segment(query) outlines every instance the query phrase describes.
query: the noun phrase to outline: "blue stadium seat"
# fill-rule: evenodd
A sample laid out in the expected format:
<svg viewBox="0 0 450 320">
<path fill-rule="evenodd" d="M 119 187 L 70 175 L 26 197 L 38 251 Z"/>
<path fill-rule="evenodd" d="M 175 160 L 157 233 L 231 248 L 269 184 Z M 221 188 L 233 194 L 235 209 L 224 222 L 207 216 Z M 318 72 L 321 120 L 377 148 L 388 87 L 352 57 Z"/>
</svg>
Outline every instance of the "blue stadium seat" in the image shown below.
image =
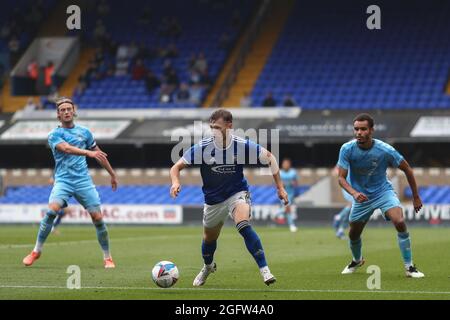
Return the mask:
<svg viewBox="0 0 450 320">
<path fill-rule="evenodd" d="M 172 199 L 169 194 L 169 185 L 128 185 L 119 187 L 116 192 L 113 192 L 110 186 L 98 186 L 97 189 L 103 204 L 169 204 L 192 205 L 203 205 L 204 200 L 201 186 L 195 185 L 187 185 L 183 186 L 183 190 L 177 199 Z M 35 203 L 44 204 L 48 202 L 48 198 L 51 191 L 52 186 L 20 186 L 16 187 L 8 187 L 4 196 L 0 197 L 0 204 L 28 204 Z M 274 186 L 259 185 L 257 186 L 251 186 L 250 190 L 252 194 L 252 203 L 257 204 L 280 204 Z M 298 195 L 308 190 L 309 186 L 303 185 L 298 187 Z M 69 204 L 75 204 L 76 202 L 73 198 Z"/>
</svg>

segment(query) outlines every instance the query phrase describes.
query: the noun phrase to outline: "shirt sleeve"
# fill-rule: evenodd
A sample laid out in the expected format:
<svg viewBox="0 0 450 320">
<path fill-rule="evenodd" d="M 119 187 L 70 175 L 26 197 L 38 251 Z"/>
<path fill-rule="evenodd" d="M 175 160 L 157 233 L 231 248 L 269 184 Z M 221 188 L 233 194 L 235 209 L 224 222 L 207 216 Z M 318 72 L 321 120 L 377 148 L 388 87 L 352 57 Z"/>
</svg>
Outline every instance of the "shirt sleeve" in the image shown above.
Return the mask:
<svg viewBox="0 0 450 320">
<path fill-rule="evenodd" d="M 298 182 L 299 180 L 299 178 L 296 170 L 294 169 L 293 168 L 294 172 L 293 170 L 294 174 L 294 180 Z"/>
<path fill-rule="evenodd" d="M 389 145 L 387 147 L 388 161 L 390 165 L 397 168 L 404 159 L 404 157 L 393 147 Z"/>
<path fill-rule="evenodd" d="M 248 159 L 252 159 L 255 158 L 259 162 L 262 150 L 262 147 L 258 144 L 250 140 L 246 140 L 245 148 L 248 155 Z M 249 161 L 252 162 L 251 160 Z"/>
<path fill-rule="evenodd" d="M 53 131 L 49 133 L 48 138 L 48 144 L 53 151 L 55 151 L 56 150 L 56 146 L 61 143 L 66 142 L 58 132 L 54 131 Z"/>
<path fill-rule="evenodd" d="M 349 149 L 344 145 L 343 145 L 340 150 L 339 157 L 337 165 L 342 168 L 346 170 L 348 170 L 350 165 L 349 164 Z"/>
<path fill-rule="evenodd" d="M 87 149 L 91 150 L 92 149 L 96 147 L 97 145 L 92 133 L 91 132 L 90 130 L 87 130 Z"/>
<path fill-rule="evenodd" d="M 186 165 L 201 164 L 202 158 L 202 149 L 200 145 L 199 144 L 195 144 L 189 148 L 183 155 L 182 158 L 181 158 Z"/>
</svg>

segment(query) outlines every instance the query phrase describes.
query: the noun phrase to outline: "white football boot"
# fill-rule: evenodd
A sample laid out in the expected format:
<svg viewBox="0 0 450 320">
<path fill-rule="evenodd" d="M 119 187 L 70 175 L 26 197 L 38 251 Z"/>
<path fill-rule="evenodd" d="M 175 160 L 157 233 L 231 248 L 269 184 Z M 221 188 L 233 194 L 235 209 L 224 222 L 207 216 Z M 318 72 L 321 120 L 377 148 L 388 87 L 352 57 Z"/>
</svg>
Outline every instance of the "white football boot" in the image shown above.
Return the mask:
<svg viewBox="0 0 450 320">
<path fill-rule="evenodd" d="M 366 262 L 365 261 L 363 258 L 360 261 L 356 262 L 352 260 L 352 262 L 344 268 L 344 270 L 340 273 L 343 274 L 351 274 L 353 273 Z"/>
<path fill-rule="evenodd" d="M 213 264 L 208 265 L 204 265 L 203 267 L 199 273 L 196 277 L 193 282 L 193 286 L 197 286 L 195 287 L 201 286 L 205 283 L 207 278 L 209 275 L 217 270 L 217 267 L 215 262 L 211 263 Z"/>
</svg>

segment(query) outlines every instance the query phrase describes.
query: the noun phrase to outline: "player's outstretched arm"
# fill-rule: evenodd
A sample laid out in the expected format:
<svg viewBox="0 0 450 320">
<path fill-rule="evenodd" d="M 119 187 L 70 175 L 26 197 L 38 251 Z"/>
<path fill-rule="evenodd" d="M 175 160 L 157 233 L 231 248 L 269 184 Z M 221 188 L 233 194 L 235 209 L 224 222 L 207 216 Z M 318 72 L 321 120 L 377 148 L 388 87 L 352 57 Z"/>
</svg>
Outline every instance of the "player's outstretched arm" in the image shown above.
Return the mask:
<svg viewBox="0 0 450 320">
<path fill-rule="evenodd" d="M 360 203 L 368 200 L 367 196 L 364 194 L 353 189 L 346 179 L 349 171 L 339 166 L 338 167 L 338 182 L 341 187 L 348 193 L 358 202 Z"/>
<path fill-rule="evenodd" d="M 107 154 L 101 151 L 93 151 L 79 148 L 71 145 L 66 142 L 62 142 L 58 144 L 57 143 L 56 148 L 58 151 L 73 155 L 84 156 L 90 157 L 99 160 L 106 160 Z"/>
<path fill-rule="evenodd" d="M 262 164 L 268 165 L 270 167 L 273 178 L 277 188 L 277 191 L 279 199 L 283 201 L 284 205 L 288 205 L 289 203 L 287 192 L 285 190 L 280 176 L 278 163 L 275 157 L 267 149 L 263 148 L 262 148 L 260 156 L 260 160 Z"/>
<path fill-rule="evenodd" d="M 181 159 L 180 159 L 171 167 L 170 172 L 170 176 L 172 185 L 170 191 L 170 195 L 172 198 L 176 198 L 181 190 L 180 177 L 180 171 L 187 167 L 188 165 Z"/>
<path fill-rule="evenodd" d="M 93 152 L 97 152 L 101 153 L 105 155 L 105 157 L 95 157 L 95 158 L 100 165 L 110 174 L 111 180 L 111 184 L 112 188 L 115 192 L 116 188 L 117 190 L 118 182 L 116 174 L 111 165 L 106 157 L 107 155 L 97 146 L 93 147 Z"/>
<path fill-rule="evenodd" d="M 406 160 L 403 160 L 400 164 L 398 168 L 404 172 L 407 179 L 413 195 L 413 205 L 416 212 L 419 212 L 422 207 L 423 206 L 422 201 L 419 195 L 417 184 L 415 179 L 414 174 L 412 169 Z"/>
</svg>

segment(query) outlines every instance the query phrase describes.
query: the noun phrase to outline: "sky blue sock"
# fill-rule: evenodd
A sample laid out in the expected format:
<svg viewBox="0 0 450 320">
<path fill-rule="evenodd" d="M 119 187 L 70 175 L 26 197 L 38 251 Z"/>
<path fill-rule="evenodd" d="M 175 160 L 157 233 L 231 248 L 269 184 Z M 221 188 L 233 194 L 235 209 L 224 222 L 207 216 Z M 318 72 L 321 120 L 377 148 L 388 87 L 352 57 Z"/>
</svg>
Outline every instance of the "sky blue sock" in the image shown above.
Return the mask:
<svg viewBox="0 0 450 320">
<path fill-rule="evenodd" d="M 360 237 L 358 240 L 352 241 L 354 240 L 349 240 L 350 248 L 352 252 L 353 260 L 356 262 L 360 261 L 362 258 L 362 253 L 361 255 L 362 249 L 362 241 Z"/>
<path fill-rule="evenodd" d="M 53 224 L 53 228 L 54 227 L 56 228 L 61 222 L 63 214 L 64 216 L 64 212 L 62 209 L 57 212 L 57 216 Z"/>
<path fill-rule="evenodd" d="M 398 232 L 398 242 L 401 253 L 405 266 L 409 267 L 412 263 L 412 258 L 411 243 L 410 239 L 409 234 L 408 232 Z"/>
<path fill-rule="evenodd" d="M 39 251 L 46 240 L 52 229 L 54 220 L 55 220 L 57 214 L 56 212 L 52 210 L 48 210 L 46 214 L 42 220 L 41 221 L 39 230 L 37 238 L 37 248 L 39 244 Z"/>
<path fill-rule="evenodd" d="M 289 227 L 290 226 L 294 225 L 293 213 L 292 212 L 290 213 L 286 213 L 286 216 Z"/>
<path fill-rule="evenodd" d="M 109 239 L 108 232 L 106 226 L 106 225 L 103 220 L 99 220 L 101 221 L 95 221 L 94 223 L 96 230 L 98 241 L 104 253 L 104 258 L 108 258 L 110 257 L 109 248 Z"/>
<path fill-rule="evenodd" d="M 216 240 L 212 242 L 208 243 L 206 243 L 203 239 L 202 244 L 202 256 L 204 260 L 204 263 L 207 265 L 211 264 L 213 261 L 214 253 L 217 247 L 217 242 Z"/>
<path fill-rule="evenodd" d="M 344 207 L 339 214 L 339 219 L 340 217 L 339 223 L 339 227 L 343 229 L 346 229 L 348 225 L 349 218 L 349 214 L 351 209 L 351 207 Z"/>
<path fill-rule="evenodd" d="M 255 231 L 252 228 L 247 220 L 243 220 L 236 225 L 236 227 L 239 232 L 243 237 L 247 248 L 250 253 L 253 257 L 258 265 L 259 268 L 266 267 L 267 265 L 263 248 L 259 237 Z"/>
</svg>

